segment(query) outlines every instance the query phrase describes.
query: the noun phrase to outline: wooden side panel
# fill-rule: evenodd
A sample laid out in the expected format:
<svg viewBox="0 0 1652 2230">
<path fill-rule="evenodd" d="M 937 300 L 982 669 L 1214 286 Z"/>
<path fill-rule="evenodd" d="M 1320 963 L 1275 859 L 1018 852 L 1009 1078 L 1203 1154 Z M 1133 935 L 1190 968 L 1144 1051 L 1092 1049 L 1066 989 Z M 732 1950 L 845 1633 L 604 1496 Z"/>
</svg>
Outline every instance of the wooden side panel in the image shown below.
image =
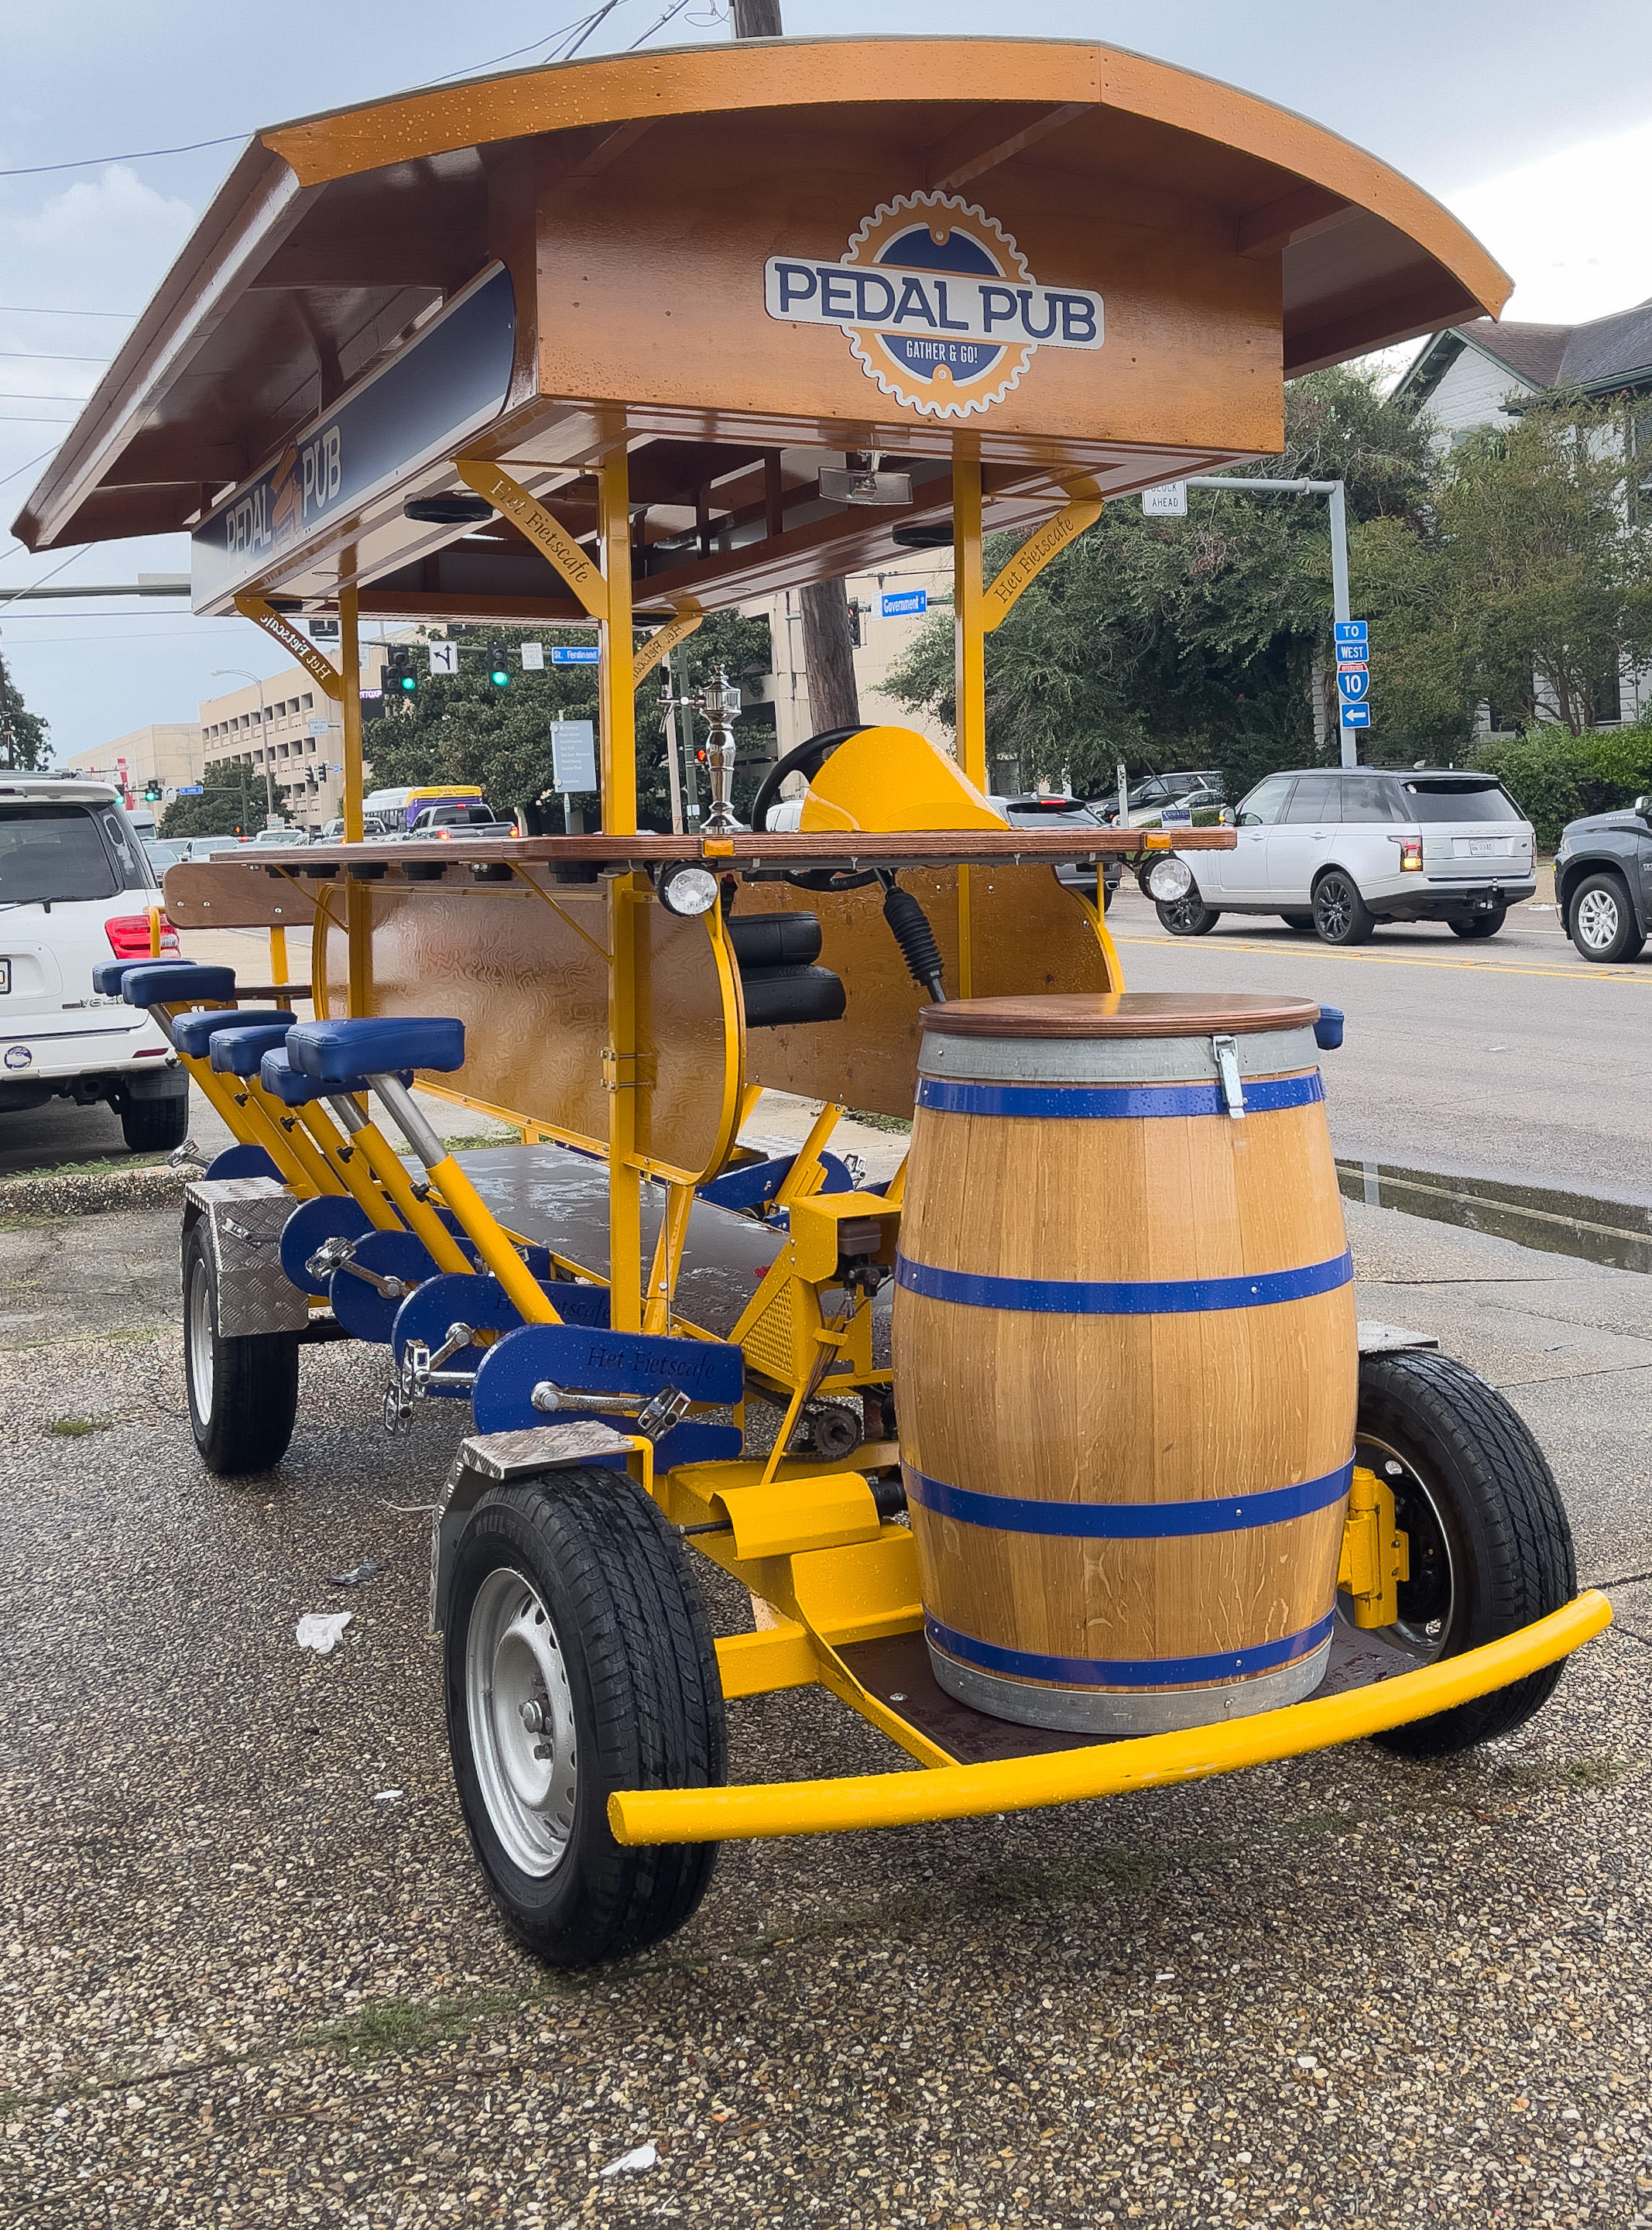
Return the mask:
<svg viewBox="0 0 1652 2230">
<path fill-rule="evenodd" d="M 964 1489 L 1048 1501 L 1158 1504 L 1252 1493 L 1327 1476 L 1347 1463 L 1353 1445 L 1357 1374 L 1354 1296 L 1351 1284 L 1319 1296 L 1257 1307 L 1145 1316 L 1062 1315 L 962 1306 L 899 1291 L 892 1324 L 903 1458 L 929 1476 Z M 1008 1277 L 1137 1282 L 1242 1276 L 1333 1260 L 1347 1244 L 1321 1105 L 1247 1116 L 1051 1122 L 920 1113 L 916 1120 L 902 1233 L 903 1253 L 927 1264 Z M 1192 1656 L 1285 1638 L 1322 1618 L 1334 1596 L 1342 1506 L 1264 1528 L 1145 1541 L 1080 1540 L 1000 1532 L 912 1511 L 928 1607 L 964 1634 L 1045 1654 L 1117 1660 Z"/>
<path fill-rule="evenodd" d="M 316 886 L 289 876 L 272 875 L 246 864 L 223 865 L 180 863 L 166 869 L 163 877 L 163 900 L 170 919 L 179 928 L 310 927 L 314 918 Z"/>
<path fill-rule="evenodd" d="M 466 1063 L 459 1073 L 435 1080 L 474 1099 L 557 1131 L 606 1156 L 608 1124 L 603 1056 L 607 1040 L 604 908 L 600 885 L 556 887 L 556 907 L 523 886 L 372 889 L 372 1012 L 456 1015 L 466 1026 Z M 652 903 L 640 910 L 639 1041 L 646 1086 L 638 1095 L 639 1158 L 669 1173 L 697 1176 L 720 1166 L 733 1133 L 740 1093 L 737 1028 L 731 1028 L 729 996 L 706 918 L 676 918 Z M 345 1007 L 345 955 L 342 933 L 327 938 L 326 979 L 332 1011 Z"/>
<path fill-rule="evenodd" d="M 839 975 L 845 985 L 848 1009 L 840 1022 L 752 1032 L 747 1044 L 747 1067 L 751 1082 L 903 1118 L 913 1112 L 921 1033 L 918 1017 L 929 996 L 914 983 L 883 915 L 883 893 L 878 885 L 839 896 L 806 893 L 777 884 L 741 886 L 736 915 L 787 910 L 817 913 L 822 930 L 820 964 Z M 1092 912 L 1046 867 L 1024 867 L 970 870 L 974 996 L 981 996 L 1098 992 L 1109 989 L 1104 957 L 1094 932 Z M 923 868 L 901 871 L 897 881 L 922 902 L 942 954 L 944 984 L 951 996 L 959 991 L 958 870 Z"/>
</svg>

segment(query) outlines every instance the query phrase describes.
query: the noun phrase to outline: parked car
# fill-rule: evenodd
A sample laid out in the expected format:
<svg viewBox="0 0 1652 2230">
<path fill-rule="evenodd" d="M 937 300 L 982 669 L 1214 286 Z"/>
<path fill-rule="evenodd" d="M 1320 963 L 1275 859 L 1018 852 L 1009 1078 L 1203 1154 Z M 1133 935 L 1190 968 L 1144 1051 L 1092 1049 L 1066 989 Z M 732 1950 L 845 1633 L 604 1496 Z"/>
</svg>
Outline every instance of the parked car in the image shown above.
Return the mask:
<svg viewBox="0 0 1652 2230">
<path fill-rule="evenodd" d="M 1005 815 L 1012 827 L 1033 828 L 1068 828 L 1085 829 L 1105 826 L 1098 811 L 1081 800 L 1064 795 L 1049 796 L 1032 794 L 1012 798 L 991 796 L 987 802 Z M 1058 880 L 1093 899 L 1095 889 L 1095 868 L 1090 866 L 1063 861 L 1056 867 Z M 1109 906 L 1122 875 L 1122 862 L 1116 856 L 1107 859 L 1104 873 L 1104 908 Z"/>
<path fill-rule="evenodd" d="M 0 1113 L 25 1110 L 61 1096 L 83 1106 L 104 1100 L 115 1108 L 128 1149 L 151 1150 L 177 1147 L 186 1135 L 188 1080 L 164 1036 L 147 1013 L 93 992 L 91 970 L 97 962 L 146 957 L 151 950 L 151 912 L 161 904 L 154 873 L 115 788 L 85 779 L 16 775 L 0 781 Z M 177 956 L 177 933 L 162 918 L 161 951 Z"/>
<path fill-rule="evenodd" d="M 187 859 L 192 864 L 202 863 L 222 853 L 241 849 L 245 840 L 231 835 L 214 835 L 190 838 L 183 841 Z"/>
<path fill-rule="evenodd" d="M 1639 956 L 1652 929 L 1652 798 L 1638 797 L 1633 809 L 1585 816 L 1565 825 L 1554 861 L 1555 896 L 1564 927 L 1582 957 L 1597 963 L 1631 961 Z"/>
<path fill-rule="evenodd" d="M 1127 790 L 1128 827 L 1154 824 L 1166 806 L 1209 802 L 1219 807 L 1224 798 L 1223 780 L 1219 770 L 1184 770 L 1146 777 Z M 1098 800 L 1094 809 L 1107 822 L 1116 824 L 1120 817 L 1115 798 Z"/>
<path fill-rule="evenodd" d="M 1312 770 L 1268 775 L 1246 795 L 1236 810 L 1236 848 L 1186 854 L 1194 886 L 1182 899 L 1158 905 L 1160 921 L 1175 934 L 1205 934 L 1224 912 L 1279 915 L 1293 928 L 1339 945 L 1362 942 L 1379 922 L 1439 919 L 1464 938 L 1487 938 L 1501 929 L 1509 906 L 1532 897 L 1535 890 L 1533 830 L 1495 777 L 1475 772 Z"/>
<path fill-rule="evenodd" d="M 189 858 L 188 839 L 164 840 L 157 838 L 144 838 L 143 849 L 158 880 L 168 867 L 180 863 Z"/>
</svg>

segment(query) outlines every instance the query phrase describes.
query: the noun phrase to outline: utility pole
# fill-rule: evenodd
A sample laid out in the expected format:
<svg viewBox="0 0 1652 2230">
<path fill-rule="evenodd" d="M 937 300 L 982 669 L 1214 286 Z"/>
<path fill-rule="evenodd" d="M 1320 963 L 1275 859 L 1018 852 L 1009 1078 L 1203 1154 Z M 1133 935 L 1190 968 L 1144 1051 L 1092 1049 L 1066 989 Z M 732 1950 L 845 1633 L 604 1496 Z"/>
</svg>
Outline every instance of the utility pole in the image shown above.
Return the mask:
<svg viewBox="0 0 1652 2230">
<path fill-rule="evenodd" d="M 800 590 L 804 657 L 808 683 L 810 720 L 814 732 L 858 725 L 860 717 L 853 660 L 853 641 L 845 583 L 838 579 L 807 583 Z M 781 37 L 784 34 L 780 0 L 731 0 L 732 32 L 736 40 Z"/>
</svg>

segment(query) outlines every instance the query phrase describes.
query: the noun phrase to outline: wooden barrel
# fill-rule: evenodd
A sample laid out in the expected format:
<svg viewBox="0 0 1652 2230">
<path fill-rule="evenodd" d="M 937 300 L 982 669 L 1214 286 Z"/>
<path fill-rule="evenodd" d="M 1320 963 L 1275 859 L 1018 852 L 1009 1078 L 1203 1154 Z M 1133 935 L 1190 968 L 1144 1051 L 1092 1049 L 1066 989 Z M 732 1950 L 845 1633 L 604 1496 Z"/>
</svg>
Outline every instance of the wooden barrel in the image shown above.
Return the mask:
<svg viewBox="0 0 1652 2230">
<path fill-rule="evenodd" d="M 1246 996 L 1123 995 L 966 1001 L 926 1009 L 892 1323 L 901 1450 L 934 1671 L 948 1692 L 986 1712 L 1036 1726 L 1110 1737 L 1192 1726 L 1295 1702 L 1316 1688 L 1326 1669 L 1353 1441 L 1358 1360 L 1352 1267 L 1324 1112 L 1310 1002 Z"/>
</svg>

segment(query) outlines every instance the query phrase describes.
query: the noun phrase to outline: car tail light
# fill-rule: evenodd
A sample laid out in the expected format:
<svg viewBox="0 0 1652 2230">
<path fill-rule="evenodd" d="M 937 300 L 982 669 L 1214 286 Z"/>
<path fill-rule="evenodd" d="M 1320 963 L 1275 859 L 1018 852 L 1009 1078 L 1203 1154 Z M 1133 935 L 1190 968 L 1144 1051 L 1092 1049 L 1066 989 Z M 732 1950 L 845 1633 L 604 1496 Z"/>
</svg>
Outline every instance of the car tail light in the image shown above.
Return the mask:
<svg viewBox="0 0 1652 2230">
<path fill-rule="evenodd" d="M 1421 872 L 1423 867 L 1421 840 L 1403 840 L 1400 848 L 1400 863 L 1402 871 Z"/>
<path fill-rule="evenodd" d="M 148 912 L 106 918 L 105 925 L 106 936 L 115 958 L 124 960 L 151 957 L 151 923 Z M 162 954 L 177 955 L 180 951 L 178 934 L 165 915 L 160 915 Z"/>
</svg>

